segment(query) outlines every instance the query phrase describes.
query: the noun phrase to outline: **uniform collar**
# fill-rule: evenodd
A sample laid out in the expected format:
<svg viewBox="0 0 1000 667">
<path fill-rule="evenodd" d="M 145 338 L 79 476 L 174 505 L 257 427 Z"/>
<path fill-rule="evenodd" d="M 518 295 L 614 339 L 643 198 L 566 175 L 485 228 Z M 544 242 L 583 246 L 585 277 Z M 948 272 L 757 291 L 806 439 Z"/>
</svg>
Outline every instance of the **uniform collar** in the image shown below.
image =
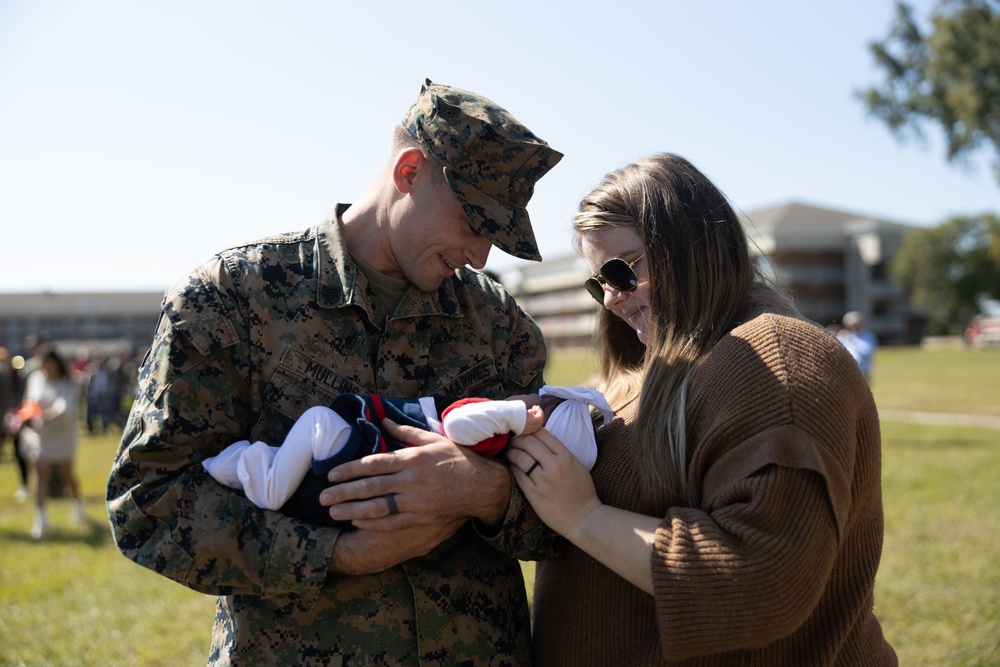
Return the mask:
<svg viewBox="0 0 1000 667">
<path fill-rule="evenodd" d="M 330 215 L 319 225 L 316 242 L 317 272 L 317 304 L 323 308 L 336 308 L 352 305 L 358 305 L 371 315 L 373 311 L 371 302 L 364 292 L 368 281 L 351 259 L 343 239 L 341 227 L 341 217 L 350 204 L 338 204 Z M 444 280 L 437 290 L 430 292 L 423 292 L 411 284 L 409 289 L 403 296 L 392 319 L 433 315 L 441 315 L 461 318 L 462 314 L 453 280 Z"/>
</svg>

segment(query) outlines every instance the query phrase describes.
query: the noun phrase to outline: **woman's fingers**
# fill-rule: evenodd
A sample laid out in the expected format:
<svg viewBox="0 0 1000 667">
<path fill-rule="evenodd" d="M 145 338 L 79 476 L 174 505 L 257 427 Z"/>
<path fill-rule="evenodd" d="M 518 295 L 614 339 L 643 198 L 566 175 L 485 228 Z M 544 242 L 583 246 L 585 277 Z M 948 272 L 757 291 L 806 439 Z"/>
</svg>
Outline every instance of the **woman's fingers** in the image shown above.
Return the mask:
<svg viewBox="0 0 1000 667">
<path fill-rule="evenodd" d="M 505 457 L 510 464 L 515 472 L 526 474 L 534 465 L 539 463 L 536 459 L 524 450 L 517 447 L 509 447 L 505 452 Z"/>
<path fill-rule="evenodd" d="M 539 468 L 557 464 L 563 456 L 569 455 L 568 451 L 558 439 L 547 430 L 543 428 L 534 433 L 513 438 L 507 449 L 506 456 L 507 460 L 516 468 L 516 472 L 522 473 L 528 477 Z M 525 481 L 515 476 L 515 480 L 521 484 Z"/>
<path fill-rule="evenodd" d="M 537 460 L 547 456 L 560 456 L 569 455 L 569 451 L 558 438 L 545 428 L 542 428 L 532 434 L 517 436 L 511 439 L 510 447 L 523 450 Z"/>
</svg>

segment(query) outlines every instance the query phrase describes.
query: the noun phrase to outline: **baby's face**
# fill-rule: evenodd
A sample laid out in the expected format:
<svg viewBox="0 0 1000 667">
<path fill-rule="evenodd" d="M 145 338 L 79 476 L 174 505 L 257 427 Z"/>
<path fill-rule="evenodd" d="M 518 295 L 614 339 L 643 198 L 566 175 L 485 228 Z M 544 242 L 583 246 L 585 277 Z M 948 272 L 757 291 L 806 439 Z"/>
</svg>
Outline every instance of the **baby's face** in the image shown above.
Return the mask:
<svg viewBox="0 0 1000 667">
<path fill-rule="evenodd" d="M 530 394 L 528 395 L 518 395 L 509 397 L 507 400 L 517 400 L 523 402 L 529 410 L 536 406 L 540 407 L 543 417 L 543 425 L 547 422 L 555 408 L 567 399 L 550 395 L 540 396 L 537 394 Z"/>
</svg>

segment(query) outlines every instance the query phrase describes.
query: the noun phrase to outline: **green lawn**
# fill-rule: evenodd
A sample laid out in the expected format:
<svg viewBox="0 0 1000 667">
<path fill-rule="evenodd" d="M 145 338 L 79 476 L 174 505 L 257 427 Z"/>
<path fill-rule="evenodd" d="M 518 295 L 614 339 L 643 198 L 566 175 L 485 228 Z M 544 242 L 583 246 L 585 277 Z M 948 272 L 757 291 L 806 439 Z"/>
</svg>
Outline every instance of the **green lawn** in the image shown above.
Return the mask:
<svg viewBox="0 0 1000 667">
<path fill-rule="evenodd" d="M 959 349 L 923 350 L 911 347 L 881 348 L 876 355 L 872 373 L 872 389 L 880 408 L 915 410 L 952 413 L 964 413 L 1000 417 L 1000 349 L 974 348 Z"/>
<path fill-rule="evenodd" d="M 79 461 L 90 523 L 70 527 L 67 501 L 55 500 L 50 510 L 53 528 L 50 538 L 35 544 L 27 537 L 33 514 L 31 503 L 15 504 L 16 473 L 6 444 L 0 479 L 0 665 L 203 665 L 214 615 L 214 599 L 190 591 L 124 559 L 111 542 L 103 500 L 104 486 L 116 445 L 115 437 L 82 438 Z M 883 560 L 877 584 L 876 611 L 904 666 L 982 666 L 1000 664 L 1000 511 L 1000 431 L 962 427 L 919 426 L 883 420 L 886 535 Z M 882 349 L 877 358 L 872 384 L 879 406 L 1000 416 L 1000 350 L 921 351 L 914 349 Z M 546 376 L 553 383 L 574 383 L 594 372 L 594 358 L 572 353 L 554 354 Z M 533 576 L 532 566 L 525 564 L 526 576 Z"/>
<path fill-rule="evenodd" d="M 876 612 L 903 665 L 1000 665 L 1000 441 L 1000 431 L 957 427 L 932 427 L 883 421 L 883 497 L 886 527 L 882 565 L 876 581 Z"/>
<path fill-rule="evenodd" d="M 5 447 L 6 456 L 0 470 L 0 633 L 0 665 L 156 666 L 205 664 L 214 612 L 214 599 L 189 590 L 128 561 L 118 551 L 111 538 L 104 500 L 105 485 L 117 444 L 117 436 L 81 439 L 77 465 L 86 501 L 87 525 L 70 526 L 68 502 L 60 499 L 50 502 L 51 534 L 37 544 L 27 535 L 33 519 L 33 502 L 15 505 L 13 497 L 17 481 L 16 468 L 9 459 L 10 443 Z"/>
</svg>

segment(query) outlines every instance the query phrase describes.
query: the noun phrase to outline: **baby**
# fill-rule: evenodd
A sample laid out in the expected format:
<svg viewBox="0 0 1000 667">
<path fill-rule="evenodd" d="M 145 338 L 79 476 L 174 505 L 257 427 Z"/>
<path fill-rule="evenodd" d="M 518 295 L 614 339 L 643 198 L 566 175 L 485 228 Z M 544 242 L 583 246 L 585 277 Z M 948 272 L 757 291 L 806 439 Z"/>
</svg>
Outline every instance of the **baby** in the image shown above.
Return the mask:
<svg viewBox="0 0 1000 667">
<path fill-rule="evenodd" d="M 305 411 L 294 424 L 280 447 L 244 440 L 229 445 L 219 455 L 205 459 L 201 464 L 218 482 L 243 491 L 256 506 L 284 512 L 317 524 L 344 527 L 350 524 L 330 519 L 328 509 L 319 503 L 319 492 L 330 485 L 326 474 L 339 464 L 371 454 L 395 451 L 408 445 L 389 439 L 380 426 L 383 419 L 444 435 L 454 442 L 485 456 L 497 455 L 512 435 L 530 434 L 545 426 L 590 470 L 596 461 L 597 449 L 590 406 L 597 408 L 607 424 L 613 414 L 602 393 L 584 387 L 543 386 L 536 400 L 530 396 L 501 400 L 474 398 L 456 400 L 430 396 L 417 399 L 383 399 L 377 395 L 342 394 L 328 406 L 314 406 Z"/>
</svg>

